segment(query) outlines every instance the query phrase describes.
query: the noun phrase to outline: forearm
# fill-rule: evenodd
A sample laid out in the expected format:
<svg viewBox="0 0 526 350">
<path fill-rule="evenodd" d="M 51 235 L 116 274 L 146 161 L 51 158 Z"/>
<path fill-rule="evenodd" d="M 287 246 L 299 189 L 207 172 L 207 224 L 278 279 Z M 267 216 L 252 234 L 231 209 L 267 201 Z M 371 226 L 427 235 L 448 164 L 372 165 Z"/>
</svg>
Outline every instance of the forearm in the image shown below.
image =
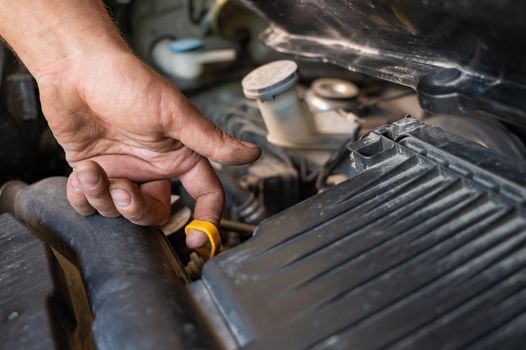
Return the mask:
<svg viewBox="0 0 526 350">
<path fill-rule="evenodd" d="M 8 43 L 18 55 L 31 72 L 37 77 L 43 74 L 51 73 L 55 70 L 64 69 L 75 57 L 79 57 L 89 52 L 112 49 L 119 50 L 127 50 L 126 45 L 112 22 L 100 0 L 0 0 L 0 34 Z"/>
</svg>

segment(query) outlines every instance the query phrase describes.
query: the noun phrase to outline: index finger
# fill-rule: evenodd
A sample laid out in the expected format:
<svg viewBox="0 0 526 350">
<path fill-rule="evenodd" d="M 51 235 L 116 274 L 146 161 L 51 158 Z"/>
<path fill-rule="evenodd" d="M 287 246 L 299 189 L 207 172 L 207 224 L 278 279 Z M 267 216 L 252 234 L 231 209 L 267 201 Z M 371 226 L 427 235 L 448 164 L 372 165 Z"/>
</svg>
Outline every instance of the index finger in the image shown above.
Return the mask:
<svg viewBox="0 0 526 350">
<path fill-rule="evenodd" d="M 224 196 L 223 189 L 219 180 L 208 160 L 203 156 L 196 165 L 188 171 L 179 177 L 183 186 L 196 202 L 194 212 L 194 219 L 209 221 L 218 226 L 223 209 L 224 201 Z M 209 240 L 202 231 L 200 235 L 194 234 L 187 236 L 187 245 L 191 248 L 195 248 L 203 245 Z"/>
</svg>

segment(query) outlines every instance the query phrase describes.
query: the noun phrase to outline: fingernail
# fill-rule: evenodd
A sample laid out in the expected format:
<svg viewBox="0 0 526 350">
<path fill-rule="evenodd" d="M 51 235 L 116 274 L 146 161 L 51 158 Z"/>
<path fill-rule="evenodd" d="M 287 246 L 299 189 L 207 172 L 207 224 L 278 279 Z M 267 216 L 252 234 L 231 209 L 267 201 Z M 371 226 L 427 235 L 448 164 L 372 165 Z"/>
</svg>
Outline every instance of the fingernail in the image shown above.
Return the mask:
<svg viewBox="0 0 526 350">
<path fill-rule="evenodd" d="M 72 187 L 72 189 L 76 192 L 81 192 L 81 190 L 76 174 L 72 174 L 71 177 L 70 183 Z"/>
<path fill-rule="evenodd" d="M 130 194 L 126 191 L 122 189 L 118 188 L 115 188 L 110 190 L 110 194 L 114 203 L 117 207 L 123 208 L 128 207 L 131 203 L 131 198 Z"/>
<path fill-rule="evenodd" d="M 245 141 L 241 141 L 241 142 L 245 147 L 253 149 L 259 148 L 259 146 L 253 143 Z"/>
<path fill-rule="evenodd" d="M 198 248 L 203 246 L 208 242 L 208 238 L 204 232 L 197 230 L 190 230 L 187 234 L 186 239 L 186 243 L 189 248 L 193 249 Z"/>
<path fill-rule="evenodd" d="M 75 173 L 79 182 L 79 185 L 82 185 L 91 188 L 98 184 L 100 177 L 98 173 L 98 172 L 93 171 L 89 170 L 82 170 L 75 172 Z"/>
</svg>

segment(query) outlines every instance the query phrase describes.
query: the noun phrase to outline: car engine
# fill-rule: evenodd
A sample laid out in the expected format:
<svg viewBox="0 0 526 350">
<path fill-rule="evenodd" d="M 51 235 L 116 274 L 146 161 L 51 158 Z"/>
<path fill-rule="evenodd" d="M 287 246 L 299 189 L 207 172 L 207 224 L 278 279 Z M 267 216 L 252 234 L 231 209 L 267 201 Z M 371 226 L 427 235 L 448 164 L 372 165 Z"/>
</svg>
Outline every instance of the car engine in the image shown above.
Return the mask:
<svg viewBox="0 0 526 350">
<path fill-rule="evenodd" d="M 77 215 L 67 202 L 64 183 L 71 171 L 41 112 L 36 81 L 6 46 L 1 50 L 0 123 L 0 285 L 1 347 L 8 349 L 511 349 L 522 349 L 526 326 L 526 73 L 522 43 L 526 5 L 478 1 L 428 3 L 379 0 L 312 1 L 256 0 L 108 0 L 109 11 L 136 54 L 177 87 L 220 128 L 239 139 L 259 145 L 263 152 L 259 160 L 243 167 L 212 164 L 225 190 L 226 202 L 220 226 L 221 252 L 212 259 L 186 248 L 184 228 L 191 220 L 194 202 L 176 178 L 172 180 L 172 211 L 169 223 L 159 228 L 137 226 L 121 218 Z"/>
</svg>

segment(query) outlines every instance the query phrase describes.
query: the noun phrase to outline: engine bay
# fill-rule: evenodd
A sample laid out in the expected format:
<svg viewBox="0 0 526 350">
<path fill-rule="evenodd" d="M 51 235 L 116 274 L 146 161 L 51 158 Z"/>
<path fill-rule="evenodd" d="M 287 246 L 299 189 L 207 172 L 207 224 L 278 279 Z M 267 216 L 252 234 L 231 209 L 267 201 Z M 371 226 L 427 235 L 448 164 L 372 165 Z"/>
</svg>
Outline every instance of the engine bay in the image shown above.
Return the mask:
<svg viewBox="0 0 526 350">
<path fill-rule="evenodd" d="M 66 201 L 65 178 L 72 171 L 44 119 L 34 78 L 5 46 L 2 51 L 0 131 L 0 238 L 3 266 L 0 270 L 6 348 L 145 349 L 191 348 L 252 349 L 365 349 L 395 348 L 428 349 L 520 349 L 526 329 L 526 308 L 524 302 L 526 260 L 526 131 L 516 86 L 508 109 L 496 93 L 484 100 L 484 93 L 473 97 L 464 84 L 452 93 L 454 81 L 475 78 L 476 69 L 463 71 L 460 65 L 440 65 L 439 71 L 430 71 L 431 63 L 405 57 L 408 68 L 395 67 L 385 54 L 381 65 L 373 50 L 350 44 L 339 14 L 330 11 L 316 22 L 313 9 L 299 1 L 278 5 L 263 1 L 138 0 L 107 2 L 114 20 L 137 55 L 178 88 L 218 127 L 240 140 L 256 143 L 264 152 L 256 162 L 238 167 L 212 163 L 225 191 L 225 208 L 219 228 L 222 242 L 219 256 L 210 259 L 186 247 L 184 229 L 191 220 L 195 203 L 177 179 L 172 179 L 172 209 L 170 221 L 160 228 L 139 227 L 121 218 L 79 217 Z M 402 25 L 408 33 L 420 31 L 415 13 L 396 5 L 382 18 L 387 1 L 373 1 L 382 9 L 368 17 L 381 27 L 394 18 L 400 22 L 391 41 Z M 359 15 L 366 2 L 344 1 Z M 363 56 L 349 58 L 351 48 Z M 479 77 L 485 87 L 490 73 Z"/>
</svg>

